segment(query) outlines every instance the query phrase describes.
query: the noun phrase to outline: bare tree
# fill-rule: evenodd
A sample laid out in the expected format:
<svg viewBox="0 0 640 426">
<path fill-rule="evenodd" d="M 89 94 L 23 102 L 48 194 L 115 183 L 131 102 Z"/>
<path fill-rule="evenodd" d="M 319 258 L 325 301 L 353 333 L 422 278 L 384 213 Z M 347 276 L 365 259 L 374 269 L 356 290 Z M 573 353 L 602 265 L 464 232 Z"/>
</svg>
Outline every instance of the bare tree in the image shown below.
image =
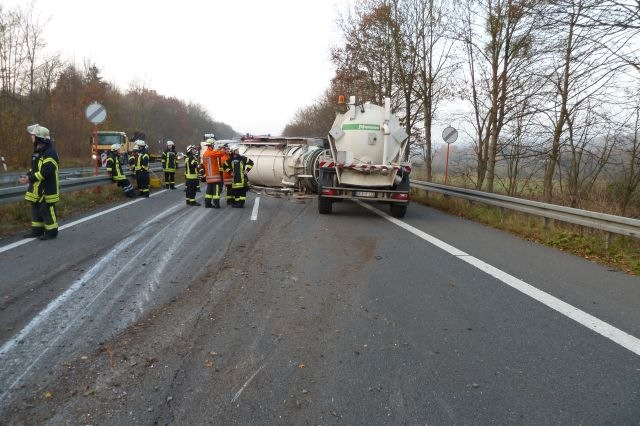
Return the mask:
<svg viewBox="0 0 640 426">
<path fill-rule="evenodd" d="M 396 61 L 394 57 L 396 50 L 393 45 L 389 23 L 389 8 L 383 0 L 364 0 L 356 5 L 354 9 L 345 16 L 340 16 L 338 21 L 344 40 L 344 46 L 332 48 L 331 58 L 336 68 L 336 75 L 332 82 L 335 90 L 339 90 L 344 94 L 349 95 L 353 94 L 364 100 L 368 100 L 379 105 L 383 103 L 385 96 L 392 96 L 394 91 L 395 71 Z"/>
<path fill-rule="evenodd" d="M 448 7 L 448 2 L 443 0 L 411 0 L 410 4 L 411 8 L 409 28 L 415 33 L 416 39 L 412 45 L 412 52 L 418 60 L 417 87 L 417 94 L 421 104 L 424 120 L 424 153 L 426 180 L 432 181 L 432 129 L 436 112 L 440 103 L 447 95 L 447 88 L 454 76 L 454 72 L 458 65 L 453 59 L 452 50 L 454 44 L 452 38 L 447 36 L 446 28 L 452 19 Z"/>
<path fill-rule="evenodd" d="M 486 190 L 492 192 L 494 188 L 495 170 L 501 132 L 508 118 L 509 108 L 519 87 L 518 83 L 525 80 L 524 75 L 533 61 L 532 50 L 534 23 L 529 0 L 467 0 L 458 4 L 462 22 L 460 38 L 467 53 L 471 95 L 469 99 L 474 109 L 477 136 L 478 174 L 477 187 L 481 188 L 486 179 Z"/>
<path fill-rule="evenodd" d="M 615 88 L 610 84 L 626 65 L 618 53 L 627 43 L 626 35 L 618 32 L 610 33 L 605 26 L 594 24 L 592 17 L 600 11 L 600 0 L 559 0 L 551 3 L 545 3 L 540 16 L 546 24 L 546 41 L 551 57 L 548 63 L 553 71 L 547 75 L 551 90 L 549 95 L 550 103 L 548 117 L 552 133 L 544 179 L 544 201 L 551 202 L 553 194 L 553 182 L 561 148 L 563 143 L 576 144 L 572 139 L 575 135 L 571 128 L 580 120 L 579 116 L 587 111 L 586 105 L 602 103 L 595 98 L 601 98 L 608 91 Z"/>
<path fill-rule="evenodd" d="M 36 69 L 38 65 L 38 58 L 42 49 L 46 46 L 43 34 L 45 23 L 40 22 L 34 15 L 34 4 L 32 1 L 26 8 L 22 10 L 23 21 L 22 26 L 22 35 L 26 51 L 26 58 L 28 70 L 28 94 L 31 95 L 34 93 L 34 89 L 36 82 Z"/>
</svg>

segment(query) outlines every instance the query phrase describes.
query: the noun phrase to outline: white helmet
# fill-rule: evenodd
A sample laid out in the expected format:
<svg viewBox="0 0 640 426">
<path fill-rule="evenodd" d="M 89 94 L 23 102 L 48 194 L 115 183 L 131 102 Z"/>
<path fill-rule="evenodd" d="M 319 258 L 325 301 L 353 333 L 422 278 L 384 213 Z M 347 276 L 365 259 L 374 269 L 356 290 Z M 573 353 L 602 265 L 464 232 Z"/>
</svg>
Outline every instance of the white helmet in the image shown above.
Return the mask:
<svg viewBox="0 0 640 426">
<path fill-rule="evenodd" d="M 28 133 L 36 136 L 37 137 L 48 140 L 50 139 L 50 135 L 49 130 L 45 127 L 41 126 L 38 124 L 34 124 L 27 127 L 27 131 Z"/>
<path fill-rule="evenodd" d="M 135 143 L 136 146 L 140 148 L 145 148 L 147 146 L 145 142 L 141 140 L 136 140 Z"/>
<path fill-rule="evenodd" d="M 204 143 L 204 145 L 209 146 L 213 146 L 215 141 L 214 140 L 213 138 L 208 138 Z"/>
<path fill-rule="evenodd" d="M 194 145 L 190 145 L 188 146 L 187 146 L 186 150 L 187 152 L 191 152 L 192 150 L 195 151 L 196 147 Z"/>
<path fill-rule="evenodd" d="M 118 144 L 112 144 L 111 147 L 111 151 L 116 152 L 118 152 L 120 149 L 120 145 Z"/>
<path fill-rule="evenodd" d="M 166 145 L 169 146 L 174 146 L 174 142 L 170 140 L 166 142 Z"/>
</svg>

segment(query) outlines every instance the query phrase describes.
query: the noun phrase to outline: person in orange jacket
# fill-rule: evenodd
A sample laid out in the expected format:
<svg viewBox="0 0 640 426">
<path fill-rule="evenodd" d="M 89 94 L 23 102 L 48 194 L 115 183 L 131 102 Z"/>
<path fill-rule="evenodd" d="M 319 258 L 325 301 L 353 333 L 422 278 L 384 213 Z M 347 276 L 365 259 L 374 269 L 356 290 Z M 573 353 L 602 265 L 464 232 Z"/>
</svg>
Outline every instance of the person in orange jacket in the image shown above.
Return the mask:
<svg viewBox="0 0 640 426">
<path fill-rule="evenodd" d="M 207 185 L 205 196 L 205 208 L 220 208 L 220 198 L 222 191 L 223 184 L 222 173 L 222 158 L 224 154 L 220 149 L 214 149 L 214 139 L 208 139 L 205 141 L 206 149 L 202 156 L 202 163 L 205 174 L 205 181 Z"/>
</svg>

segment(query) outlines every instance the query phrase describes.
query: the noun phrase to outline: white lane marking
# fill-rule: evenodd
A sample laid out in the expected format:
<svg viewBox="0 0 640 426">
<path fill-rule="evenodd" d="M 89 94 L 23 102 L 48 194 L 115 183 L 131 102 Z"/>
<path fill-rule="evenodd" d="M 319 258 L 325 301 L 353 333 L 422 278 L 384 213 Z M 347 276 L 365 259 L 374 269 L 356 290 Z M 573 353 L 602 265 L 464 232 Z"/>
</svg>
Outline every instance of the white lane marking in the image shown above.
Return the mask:
<svg viewBox="0 0 640 426">
<path fill-rule="evenodd" d="M 255 221 L 256 220 L 257 220 L 260 197 L 256 197 L 255 200 L 251 216 L 251 220 Z"/>
<path fill-rule="evenodd" d="M 356 201 L 362 206 L 419 237 L 425 240 L 499 280 L 513 288 L 547 306 L 636 354 L 640 356 L 640 339 L 625 332 L 531 285 L 505 272 L 446 243 L 385 213 L 374 207 L 362 202 Z"/>
<path fill-rule="evenodd" d="M 98 213 L 88 216 L 67 224 L 59 226 L 59 230 L 62 230 L 73 227 L 77 225 L 86 221 L 94 219 L 122 208 L 141 201 L 144 199 L 139 197 L 139 199 L 133 200 L 114 207 Z M 0 247 L 0 253 L 4 252 L 28 243 L 35 240 L 37 238 L 27 238 L 22 240 Z M 154 192 L 150 194 L 151 197 L 155 196 L 167 191 L 168 190 L 163 190 L 158 192 Z M 182 185 L 180 184 L 175 186 L 178 187 Z"/>
<path fill-rule="evenodd" d="M 236 401 L 247 386 L 254 378 L 264 367 L 265 366 L 264 364 L 256 370 L 244 384 L 240 389 L 234 396 L 231 401 L 232 403 Z"/>
</svg>

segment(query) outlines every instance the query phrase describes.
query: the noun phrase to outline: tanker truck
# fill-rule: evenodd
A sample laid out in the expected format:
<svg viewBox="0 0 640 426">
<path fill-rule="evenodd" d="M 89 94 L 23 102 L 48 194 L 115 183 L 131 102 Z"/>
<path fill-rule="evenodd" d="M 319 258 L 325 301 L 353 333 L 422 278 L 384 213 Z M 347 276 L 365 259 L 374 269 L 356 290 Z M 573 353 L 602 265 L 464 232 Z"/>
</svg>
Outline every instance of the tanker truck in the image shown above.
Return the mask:
<svg viewBox="0 0 640 426">
<path fill-rule="evenodd" d="M 351 96 L 347 105 L 347 112 L 337 115 L 328 136 L 329 148 L 319 159 L 319 172 L 318 209 L 320 214 L 331 214 L 334 202 L 347 199 L 369 202 L 380 202 L 389 204 L 391 215 L 398 218 L 404 217 L 409 203 L 411 165 L 407 158 L 407 150 L 408 136 L 398 119 L 391 111 L 390 99 L 386 97 L 384 107 L 374 105 L 368 102 L 357 104 L 355 96 Z"/>
</svg>

